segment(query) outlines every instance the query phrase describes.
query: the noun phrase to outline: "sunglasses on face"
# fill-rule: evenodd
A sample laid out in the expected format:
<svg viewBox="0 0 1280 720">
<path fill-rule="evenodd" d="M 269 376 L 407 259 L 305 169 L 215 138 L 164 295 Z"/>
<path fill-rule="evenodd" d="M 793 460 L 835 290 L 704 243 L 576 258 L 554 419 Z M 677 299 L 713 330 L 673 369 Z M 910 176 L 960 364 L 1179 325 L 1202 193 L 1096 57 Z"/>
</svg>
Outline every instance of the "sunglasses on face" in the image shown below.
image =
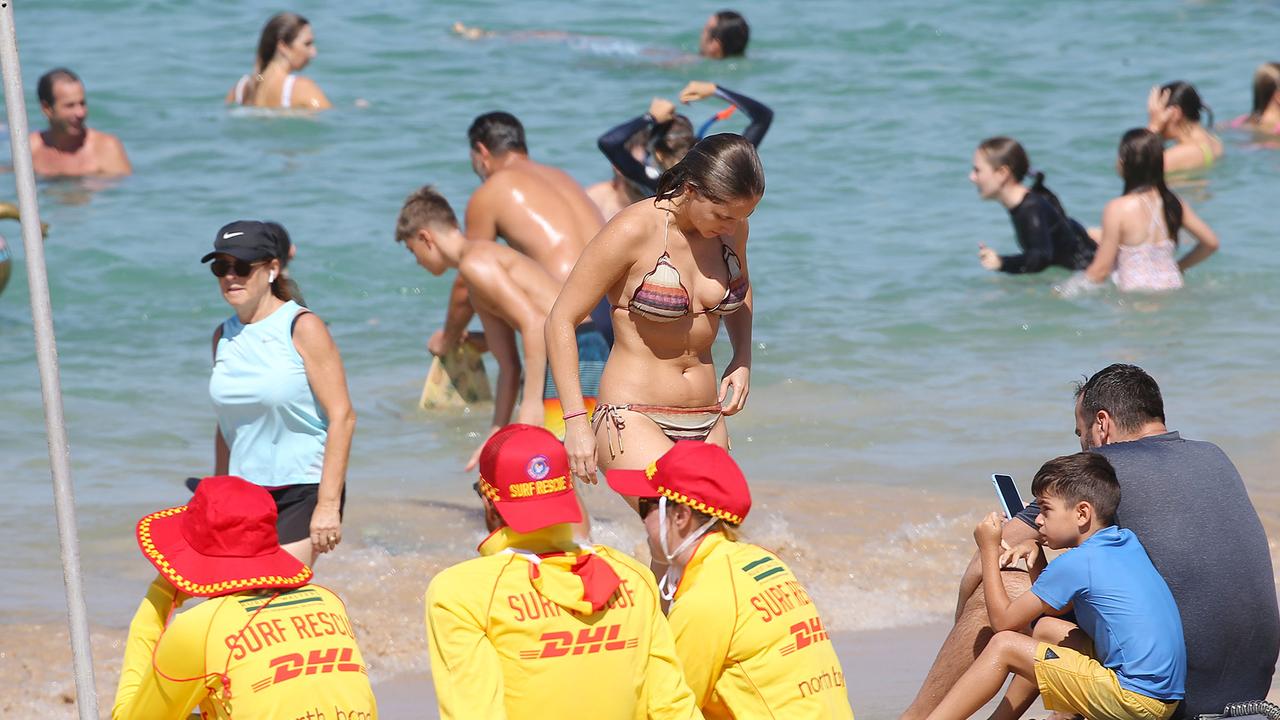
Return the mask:
<svg viewBox="0 0 1280 720">
<path fill-rule="evenodd" d="M 215 277 L 221 278 L 233 272 L 236 277 L 248 277 L 259 266 L 265 264 L 270 261 L 249 262 L 244 260 L 236 259 L 233 261 L 219 258 L 212 261 L 210 265 L 210 270 Z"/>
<path fill-rule="evenodd" d="M 637 498 L 637 511 L 641 519 L 646 519 L 648 515 L 658 507 L 659 502 L 658 498 Z"/>
</svg>

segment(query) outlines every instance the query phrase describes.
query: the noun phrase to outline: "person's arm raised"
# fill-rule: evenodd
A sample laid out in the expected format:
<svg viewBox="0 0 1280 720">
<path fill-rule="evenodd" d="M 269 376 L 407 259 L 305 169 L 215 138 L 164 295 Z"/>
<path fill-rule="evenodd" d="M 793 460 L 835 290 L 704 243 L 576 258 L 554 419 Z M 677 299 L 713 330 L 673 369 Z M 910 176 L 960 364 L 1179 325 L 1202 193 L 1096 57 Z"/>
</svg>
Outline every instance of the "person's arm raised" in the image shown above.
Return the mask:
<svg viewBox="0 0 1280 720">
<path fill-rule="evenodd" d="M 732 416 L 743 409 L 749 392 L 752 357 L 753 312 L 753 291 L 750 287 L 746 249 L 749 230 L 748 222 L 744 220 L 734 240 L 735 250 L 739 260 L 743 277 L 749 284 L 742 308 L 726 317 L 724 321 L 734 354 L 722 375 L 719 391 L 719 402 L 724 403 L 732 389 L 730 404 L 721 408 L 724 416 Z"/>
<path fill-rule="evenodd" d="M 1178 267 L 1183 272 L 1206 259 L 1220 248 L 1220 243 L 1216 234 L 1192 209 L 1186 202 L 1182 202 L 1183 216 L 1183 226 L 1197 241 L 1196 246 L 1178 261 Z"/>
<path fill-rule="evenodd" d="M 563 410 L 567 416 L 585 409 L 578 370 L 578 358 L 575 328 L 634 264 L 649 228 L 645 220 L 649 211 L 646 205 L 634 205 L 615 216 L 592 240 L 583 251 L 565 283 L 545 324 L 546 349 Z M 596 483 L 595 439 L 586 415 L 577 415 L 566 420 L 565 442 L 573 475 L 585 482 Z"/>
</svg>

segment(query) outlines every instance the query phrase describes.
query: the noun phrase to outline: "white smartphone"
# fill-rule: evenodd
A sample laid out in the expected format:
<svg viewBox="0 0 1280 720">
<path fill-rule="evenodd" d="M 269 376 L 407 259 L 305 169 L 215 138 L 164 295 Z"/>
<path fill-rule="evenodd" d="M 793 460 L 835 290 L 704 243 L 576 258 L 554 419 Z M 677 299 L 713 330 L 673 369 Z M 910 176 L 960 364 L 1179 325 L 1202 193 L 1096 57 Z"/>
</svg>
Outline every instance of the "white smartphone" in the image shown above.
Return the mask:
<svg viewBox="0 0 1280 720">
<path fill-rule="evenodd" d="M 1004 474 L 992 474 L 992 481 L 1006 518 L 1011 519 L 1023 510 L 1025 506 L 1022 500 L 1012 477 Z"/>
</svg>

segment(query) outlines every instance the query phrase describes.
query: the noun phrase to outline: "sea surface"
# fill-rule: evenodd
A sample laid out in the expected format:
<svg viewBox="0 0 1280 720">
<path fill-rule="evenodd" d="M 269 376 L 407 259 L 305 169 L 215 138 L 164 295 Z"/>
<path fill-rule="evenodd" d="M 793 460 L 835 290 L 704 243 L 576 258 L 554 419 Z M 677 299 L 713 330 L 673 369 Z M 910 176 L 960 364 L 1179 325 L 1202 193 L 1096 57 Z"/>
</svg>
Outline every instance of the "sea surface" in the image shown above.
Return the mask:
<svg viewBox="0 0 1280 720">
<path fill-rule="evenodd" d="M 972 151 L 984 137 L 1005 133 L 1020 139 L 1072 215 L 1089 226 L 1122 187 L 1113 166 L 1120 134 L 1145 122 L 1149 87 L 1181 78 L 1196 85 L 1221 122 L 1248 111 L 1253 68 L 1276 57 L 1276 2 L 970 3 L 912 0 L 890 3 L 819 0 L 738 3 L 753 28 L 748 59 L 714 63 L 694 58 L 699 29 L 720 1 L 672 4 L 458 1 L 307 2 L 320 54 L 306 70 L 337 106 L 319 117 L 227 110 L 222 97 L 251 64 L 259 29 L 276 4 L 98 0 L 16 5 L 29 118 L 41 124 L 34 83 L 46 68 L 68 65 L 85 79 L 93 126 L 121 136 L 136 170 L 127 180 L 41 182 L 40 211 L 51 229 L 46 245 L 91 621 L 102 638 L 99 675 L 118 667 L 118 642 L 151 573 L 131 535 L 138 516 L 186 500 L 183 478 L 212 471 L 214 418 L 207 394 L 211 331 L 229 312 L 201 259 L 221 224 L 245 217 L 285 223 L 300 249 L 291 271 L 341 347 L 359 423 L 349 470 L 346 542 L 318 565 L 320 579 L 345 593 L 377 677 L 426 668 L 420 594 L 436 569 L 470 556 L 483 528 L 463 465 L 487 423 L 490 407 L 429 414 L 415 407 L 428 364 L 425 339 L 441 322 L 450 278 L 431 278 L 392 237 L 403 197 L 422 184 L 436 184 L 460 212 L 478 182 L 469 165 L 465 129 L 476 114 L 503 108 L 524 120 L 533 158 L 563 167 L 585 185 L 610 177 L 595 137 L 693 80 L 712 80 L 768 103 L 777 115 L 761 151 L 769 189 L 752 219 L 750 259 L 756 306 L 752 391 L 745 410 L 729 422 L 735 450 L 756 495 L 746 535 L 785 553 L 839 631 L 934 623 L 952 612 L 956 577 L 972 550 L 971 527 L 995 502 L 990 473 L 1010 472 L 1024 489 L 1043 460 L 1078 449 L 1072 423 L 1072 383 L 1114 361 L 1139 363 L 1162 383 L 1171 428 L 1221 444 L 1239 463 L 1272 537 L 1280 527 L 1280 383 L 1276 382 L 1280 152 L 1236 131 L 1223 131 L 1226 157 L 1209 170 L 1180 179 L 1177 189 L 1222 238 L 1222 251 L 1189 273 L 1185 289 L 1165 296 L 1098 295 L 1067 301 L 1051 293 L 1065 271 L 1013 278 L 978 266 L 977 243 L 1014 253 L 1013 231 L 1003 207 L 979 199 L 967 179 Z M 63 622 L 64 606 L 24 260 L 17 223 L 5 223 L 16 269 L 0 304 L 0 611 L 12 637 Z M 599 540 L 637 549 L 641 526 L 606 489 L 588 491 Z M 8 643 L 5 653 L 35 665 L 67 654 L 57 642 Z M 455 20 L 511 34 L 470 42 L 449 31 Z M 697 124 L 723 106 L 713 98 L 683 109 Z M 0 178 L 0 199 L 14 198 L 9 180 Z M 741 114 L 716 129 L 741 130 Z"/>
</svg>

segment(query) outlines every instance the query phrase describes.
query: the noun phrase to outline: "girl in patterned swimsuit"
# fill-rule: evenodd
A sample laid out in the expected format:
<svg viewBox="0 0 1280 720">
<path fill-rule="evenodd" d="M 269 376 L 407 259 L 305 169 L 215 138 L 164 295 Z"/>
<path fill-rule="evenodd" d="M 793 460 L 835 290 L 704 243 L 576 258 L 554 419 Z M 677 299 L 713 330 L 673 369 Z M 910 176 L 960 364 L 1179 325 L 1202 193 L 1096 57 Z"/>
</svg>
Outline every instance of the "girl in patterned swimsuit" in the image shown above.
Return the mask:
<svg viewBox="0 0 1280 720">
<path fill-rule="evenodd" d="M 565 414 L 567 448 L 575 477 L 595 483 L 597 468 L 644 469 L 680 439 L 695 439 L 728 446 L 723 417 L 740 411 L 748 394 L 751 358 L 752 299 L 746 260 L 747 220 L 764 192 L 764 176 L 754 146 L 739 135 L 721 134 L 705 138 L 660 178 L 656 197 L 633 204 L 617 214 L 587 246 L 563 288 L 547 321 L 547 350 Z M 591 419 L 582 404 L 573 329 L 605 295 L 614 308 L 615 342 L 600 383 L 600 403 Z M 723 318 L 734 355 L 718 383 L 710 352 Z"/>
<path fill-rule="evenodd" d="M 1150 130 L 1140 128 L 1127 131 L 1120 144 L 1117 168 L 1124 181 L 1124 194 L 1108 203 L 1103 212 L 1101 241 L 1093 262 L 1085 271 L 1085 276 L 1094 283 L 1102 283 L 1110 276 L 1120 291 L 1162 291 L 1182 287 L 1184 270 L 1201 262 L 1218 249 L 1219 241 L 1210 227 L 1183 201 L 1170 191 L 1164 181 L 1164 153 L 1161 138 Z M 1184 227 L 1197 241 L 1196 246 L 1179 260 L 1174 259 L 1178 233 Z"/>
</svg>

